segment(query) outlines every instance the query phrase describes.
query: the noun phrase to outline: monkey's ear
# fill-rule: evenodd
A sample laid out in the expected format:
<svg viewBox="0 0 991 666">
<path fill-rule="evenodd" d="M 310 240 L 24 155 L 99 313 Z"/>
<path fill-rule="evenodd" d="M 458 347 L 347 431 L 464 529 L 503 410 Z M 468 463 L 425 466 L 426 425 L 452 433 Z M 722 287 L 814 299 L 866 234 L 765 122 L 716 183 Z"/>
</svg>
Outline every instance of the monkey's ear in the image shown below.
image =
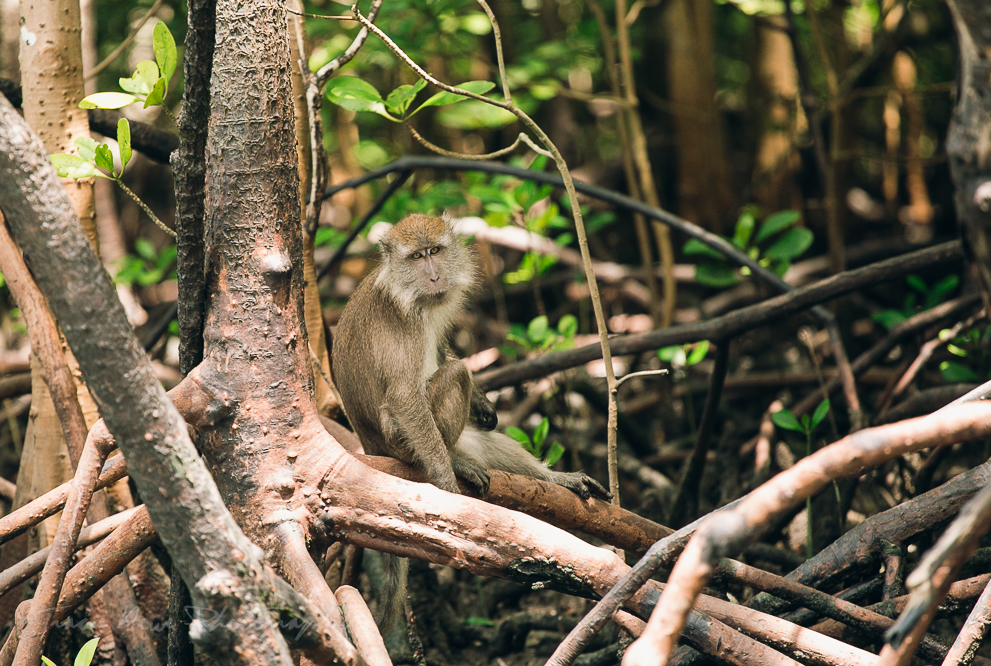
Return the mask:
<svg viewBox="0 0 991 666">
<path fill-rule="evenodd" d="M 393 225 L 387 222 L 381 221 L 372 225 L 371 229 L 369 230 L 368 237 L 369 242 L 382 244 L 381 250 L 385 253 L 391 252 L 394 248 L 394 243 L 389 232 L 393 229 Z"/>
</svg>

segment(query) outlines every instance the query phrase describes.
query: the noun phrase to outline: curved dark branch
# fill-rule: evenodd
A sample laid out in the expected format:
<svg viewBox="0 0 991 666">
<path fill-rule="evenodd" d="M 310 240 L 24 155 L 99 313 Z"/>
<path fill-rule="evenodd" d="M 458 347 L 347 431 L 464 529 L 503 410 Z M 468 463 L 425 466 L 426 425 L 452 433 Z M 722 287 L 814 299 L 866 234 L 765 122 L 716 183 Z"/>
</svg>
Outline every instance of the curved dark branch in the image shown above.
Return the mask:
<svg viewBox="0 0 991 666">
<path fill-rule="evenodd" d="M 718 343 L 769 322 L 805 310 L 811 306 L 878 282 L 893 279 L 935 264 L 963 260 L 963 254 L 959 240 L 910 253 L 861 268 L 836 275 L 709 321 L 610 339 L 610 349 L 614 355 L 634 354 L 667 346 L 709 339 Z M 566 351 L 552 353 L 481 374 L 474 379 L 485 391 L 544 376 L 600 358 L 601 350 L 597 344 Z"/>
</svg>

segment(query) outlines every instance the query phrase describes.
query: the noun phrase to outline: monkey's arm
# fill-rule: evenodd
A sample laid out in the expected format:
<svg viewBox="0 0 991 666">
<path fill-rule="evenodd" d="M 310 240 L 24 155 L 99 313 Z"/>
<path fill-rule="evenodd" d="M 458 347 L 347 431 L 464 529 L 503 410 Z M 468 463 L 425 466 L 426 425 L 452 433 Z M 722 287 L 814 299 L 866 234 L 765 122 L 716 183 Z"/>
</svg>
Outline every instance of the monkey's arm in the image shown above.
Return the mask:
<svg viewBox="0 0 991 666">
<path fill-rule="evenodd" d="M 495 407 L 488 399 L 483 390 L 471 380 L 471 390 L 469 404 L 469 412 L 470 420 L 479 430 L 488 431 L 494 430 L 499 422 Z M 444 342 L 441 347 L 442 361 L 460 360 L 448 343 Z"/>
<path fill-rule="evenodd" d="M 393 383 L 387 391 L 386 398 L 387 418 L 383 428 L 390 443 L 407 449 L 416 463 L 422 467 L 430 483 L 449 492 L 460 494 L 451 459 L 440 432 L 433 418 L 425 395 L 420 391 Z M 407 457 L 397 455 L 400 459 Z"/>
</svg>

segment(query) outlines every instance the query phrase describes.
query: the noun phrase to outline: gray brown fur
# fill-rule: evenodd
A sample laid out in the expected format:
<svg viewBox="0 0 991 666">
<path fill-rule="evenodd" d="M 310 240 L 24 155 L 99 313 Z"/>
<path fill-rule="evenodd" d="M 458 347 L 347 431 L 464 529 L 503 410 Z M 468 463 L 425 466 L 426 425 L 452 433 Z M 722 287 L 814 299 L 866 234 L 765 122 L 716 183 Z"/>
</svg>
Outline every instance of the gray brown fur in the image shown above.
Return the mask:
<svg viewBox="0 0 991 666">
<path fill-rule="evenodd" d="M 489 484 L 487 469 L 496 469 L 557 483 L 588 499 L 592 494 L 608 498 L 607 490 L 583 473 L 564 473 L 550 470 L 509 437 L 492 431 L 496 423 L 495 409 L 472 380 L 469 368 L 452 354 L 446 339 L 475 282 L 476 267 L 471 253 L 447 220 L 418 214 L 405 217 L 382 238 L 382 265 L 362 281 L 344 310 L 334 337 L 332 359 L 333 375 L 352 426 L 369 454 L 391 456 L 423 470 L 431 483 L 450 492 L 459 493 L 456 477 L 462 478 L 483 495 Z M 400 616 L 405 595 L 406 566 L 386 557 L 386 589 L 394 607 L 383 611 L 386 622 Z"/>
</svg>

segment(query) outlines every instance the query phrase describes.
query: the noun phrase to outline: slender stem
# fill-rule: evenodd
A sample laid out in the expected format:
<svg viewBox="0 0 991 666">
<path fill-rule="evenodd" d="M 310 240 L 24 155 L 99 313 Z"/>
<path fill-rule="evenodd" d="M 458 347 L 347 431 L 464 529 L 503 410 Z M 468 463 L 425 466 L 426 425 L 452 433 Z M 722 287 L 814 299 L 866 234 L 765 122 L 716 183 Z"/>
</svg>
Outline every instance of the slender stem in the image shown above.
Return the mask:
<svg viewBox="0 0 991 666">
<path fill-rule="evenodd" d="M 639 113 L 628 28 L 626 0 L 617 0 L 615 5 L 617 38 L 619 53 L 619 68 L 622 79 L 622 91 L 627 104 L 622 113 L 625 119 L 630 137 L 633 156 L 640 181 L 639 185 L 645 202 L 655 207 L 661 207 L 649 157 L 645 133 Z M 661 324 L 665 328 L 671 326 L 677 298 L 674 274 L 674 254 L 669 228 L 655 221 L 653 227 L 658 246 L 658 251 L 664 276 L 663 292 L 664 296 Z"/>
<path fill-rule="evenodd" d="M 485 0 L 476 0 L 485 12 L 489 19 L 493 29 L 493 36 L 495 43 L 500 81 L 502 86 L 505 100 L 511 102 L 511 94 L 506 73 L 501 33 L 495 14 Z"/>
<path fill-rule="evenodd" d="M 88 80 L 97 76 L 121 55 L 136 37 L 138 33 L 148 19 L 153 17 L 165 0 L 157 0 L 137 22 L 128 36 L 101 62 L 88 72 L 84 73 L 84 79 Z"/>
<path fill-rule="evenodd" d="M 522 143 L 528 146 L 537 153 L 549 157 L 553 156 L 549 152 L 537 145 L 524 133 L 520 133 L 516 140 L 509 146 L 490 153 L 479 155 L 473 155 L 446 150 L 434 144 L 418 133 L 412 126 L 407 123 L 407 128 L 415 140 L 432 152 L 445 156 L 474 161 L 484 161 L 497 158 L 512 153 Z"/>
<path fill-rule="evenodd" d="M 114 179 L 114 181 L 146 214 L 156 225 L 174 239 L 178 238 L 176 232 L 165 225 L 139 197 L 119 179 Z"/>
</svg>

